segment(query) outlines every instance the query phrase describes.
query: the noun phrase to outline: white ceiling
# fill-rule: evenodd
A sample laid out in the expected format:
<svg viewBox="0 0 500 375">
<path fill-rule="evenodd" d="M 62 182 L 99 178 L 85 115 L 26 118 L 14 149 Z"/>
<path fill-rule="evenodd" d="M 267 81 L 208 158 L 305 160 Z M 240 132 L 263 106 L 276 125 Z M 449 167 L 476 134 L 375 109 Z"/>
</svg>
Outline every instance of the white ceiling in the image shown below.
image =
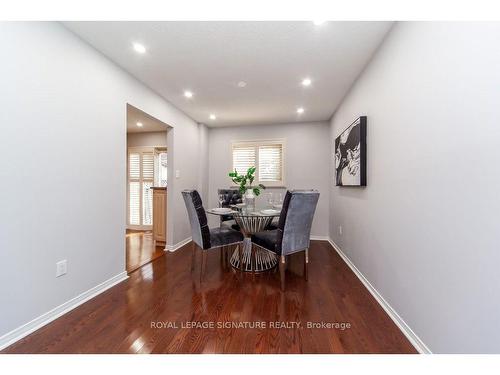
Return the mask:
<svg viewBox="0 0 500 375">
<path fill-rule="evenodd" d="M 282 21 L 268 22 L 102 22 L 64 22 L 67 27 L 195 120 L 211 126 L 219 126 L 282 123 L 300 121 L 320 121 L 329 119 L 390 28 L 392 22 L 326 22 L 319 26 L 309 21 L 286 22 Z M 132 42 L 139 42 L 147 48 L 147 52 L 141 56 L 132 49 Z M 301 86 L 301 79 L 310 76 L 312 83 L 308 88 Z M 183 96 L 184 90 L 190 90 L 195 94 L 191 100 Z M 248 82 L 245 88 L 238 88 L 238 81 Z M 298 106 L 306 110 L 301 116 L 296 113 Z M 215 121 L 208 119 L 212 112 L 218 117 Z"/>
<path fill-rule="evenodd" d="M 155 132 L 160 131 L 167 131 L 170 127 L 166 124 L 144 112 L 135 107 L 131 105 L 127 104 L 127 133 Z M 138 122 L 142 124 L 142 127 L 137 126 Z"/>
</svg>

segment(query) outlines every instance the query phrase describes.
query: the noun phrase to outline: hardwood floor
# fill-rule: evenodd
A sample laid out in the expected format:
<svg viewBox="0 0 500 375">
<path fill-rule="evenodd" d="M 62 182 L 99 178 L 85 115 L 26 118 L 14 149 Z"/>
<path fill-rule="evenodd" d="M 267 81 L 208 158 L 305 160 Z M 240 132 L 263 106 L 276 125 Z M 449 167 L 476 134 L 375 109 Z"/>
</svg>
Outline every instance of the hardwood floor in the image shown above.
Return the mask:
<svg viewBox="0 0 500 375">
<path fill-rule="evenodd" d="M 163 255 L 164 255 L 164 246 L 154 246 L 153 236 L 151 231 L 145 231 L 127 230 L 126 237 L 126 269 L 128 273 L 130 273 L 147 263 Z"/>
<path fill-rule="evenodd" d="M 276 272 L 253 275 L 239 273 L 232 269 L 222 269 L 218 250 L 209 251 L 203 284 L 199 285 L 200 255 L 193 274 L 190 270 L 191 248 L 189 244 L 175 252 L 159 258 L 132 273 L 128 279 L 4 350 L 4 353 L 415 353 L 416 351 L 357 278 L 326 241 L 312 241 L 309 256 L 309 282 L 303 279 L 303 253 L 291 256 L 287 276 L 286 292 L 280 293 L 279 276 Z M 217 328 L 222 322 L 266 322 L 267 328 Z M 352 327 L 344 330 L 332 328 L 307 328 L 307 322 L 348 322 Z M 193 321 L 214 322 L 216 328 L 186 328 L 181 326 Z M 300 327 L 269 328 L 271 322 L 300 322 Z M 159 327 L 163 325 L 176 324 L 177 328 L 153 328 L 152 323 Z"/>
</svg>

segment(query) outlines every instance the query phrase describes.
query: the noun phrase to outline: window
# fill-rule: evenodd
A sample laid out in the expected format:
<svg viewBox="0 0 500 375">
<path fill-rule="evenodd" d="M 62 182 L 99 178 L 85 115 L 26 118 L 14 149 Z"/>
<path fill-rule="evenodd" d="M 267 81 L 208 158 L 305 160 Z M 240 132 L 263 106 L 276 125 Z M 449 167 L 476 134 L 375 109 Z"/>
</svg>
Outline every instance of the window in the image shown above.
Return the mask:
<svg viewBox="0 0 500 375">
<path fill-rule="evenodd" d="M 167 148 L 155 148 L 155 186 L 163 187 L 167 187 Z"/>
<path fill-rule="evenodd" d="M 138 149 L 130 148 L 128 155 L 128 222 L 129 226 L 142 227 L 152 225 L 152 190 L 150 189 L 154 183 L 154 149 Z"/>
<path fill-rule="evenodd" d="M 256 179 L 254 183 L 261 183 L 266 186 L 284 186 L 284 140 L 276 140 L 271 141 L 233 142 L 232 149 L 233 171 L 234 169 L 240 174 L 245 174 L 249 167 L 256 166 Z"/>
</svg>

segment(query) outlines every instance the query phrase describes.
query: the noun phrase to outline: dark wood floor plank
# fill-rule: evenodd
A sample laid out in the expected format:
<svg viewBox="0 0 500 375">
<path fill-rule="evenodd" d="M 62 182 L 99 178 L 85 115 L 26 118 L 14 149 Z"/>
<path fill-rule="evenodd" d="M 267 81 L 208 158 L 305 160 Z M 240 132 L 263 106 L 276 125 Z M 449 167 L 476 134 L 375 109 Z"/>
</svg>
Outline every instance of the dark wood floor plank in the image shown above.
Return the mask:
<svg viewBox="0 0 500 375">
<path fill-rule="evenodd" d="M 132 272 L 142 266 L 164 255 L 164 246 L 156 246 L 151 231 L 133 230 L 126 230 L 126 269 L 128 273 Z"/>
<path fill-rule="evenodd" d="M 385 312 L 337 253 L 324 241 L 312 241 L 310 249 L 309 282 L 303 279 L 303 253 L 290 256 L 286 273 L 287 283 L 285 293 L 280 292 L 279 275 L 274 271 L 258 274 L 240 273 L 231 268 L 221 266 L 219 250 L 209 251 L 203 283 L 199 283 L 200 257 L 193 273 L 190 268 L 191 254 L 189 244 L 173 253 L 168 253 L 131 273 L 129 279 L 112 288 L 7 348 L 2 353 L 417 353 Z M 193 321 L 221 323 L 226 322 L 264 322 L 266 329 L 236 328 L 232 327 L 219 329 L 183 328 L 182 324 Z M 349 322 L 353 328 L 344 330 L 307 328 L 307 322 Z M 270 328 L 271 322 L 298 322 L 302 326 Z M 177 323 L 178 328 L 153 328 L 151 322 Z"/>
</svg>

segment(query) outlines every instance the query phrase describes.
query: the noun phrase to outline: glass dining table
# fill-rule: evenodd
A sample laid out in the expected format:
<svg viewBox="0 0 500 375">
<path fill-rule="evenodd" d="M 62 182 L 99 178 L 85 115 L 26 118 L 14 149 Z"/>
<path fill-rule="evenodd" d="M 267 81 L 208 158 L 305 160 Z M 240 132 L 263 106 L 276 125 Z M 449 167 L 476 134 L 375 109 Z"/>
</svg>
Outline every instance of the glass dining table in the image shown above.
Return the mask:
<svg viewBox="0 0 500 375">
<path fill-rule="evenodd" d="M 232 206 L 226 212 L 219 209 L 206 209 L 207 214 L 223 216 L 231 215 L 240 229 L 244 236 L 242 248 L 242 264 L 240 264 L 239 255 L 239 249 L 237 248 L 230 257 L 230 263 L 234 268 L 241 269 L 248 272 L 252 272 L 251 245 L 251 235 L 269 228 L 275 218 L 279 217 L 281 210 L 281 205 L 276 205 L 271 208 L 270 206 L 262 206 L 256 203 L 255 207 L 249 207 L 241 204 Z M 255 258 L 254 262 L 255 268 L 254 272 L 260 272 L 269 270 L 273 268 L 277 265 L 278 261 L 276 254 L 257 246 L 256 245 L 254 253 Z"/>
</svg>

